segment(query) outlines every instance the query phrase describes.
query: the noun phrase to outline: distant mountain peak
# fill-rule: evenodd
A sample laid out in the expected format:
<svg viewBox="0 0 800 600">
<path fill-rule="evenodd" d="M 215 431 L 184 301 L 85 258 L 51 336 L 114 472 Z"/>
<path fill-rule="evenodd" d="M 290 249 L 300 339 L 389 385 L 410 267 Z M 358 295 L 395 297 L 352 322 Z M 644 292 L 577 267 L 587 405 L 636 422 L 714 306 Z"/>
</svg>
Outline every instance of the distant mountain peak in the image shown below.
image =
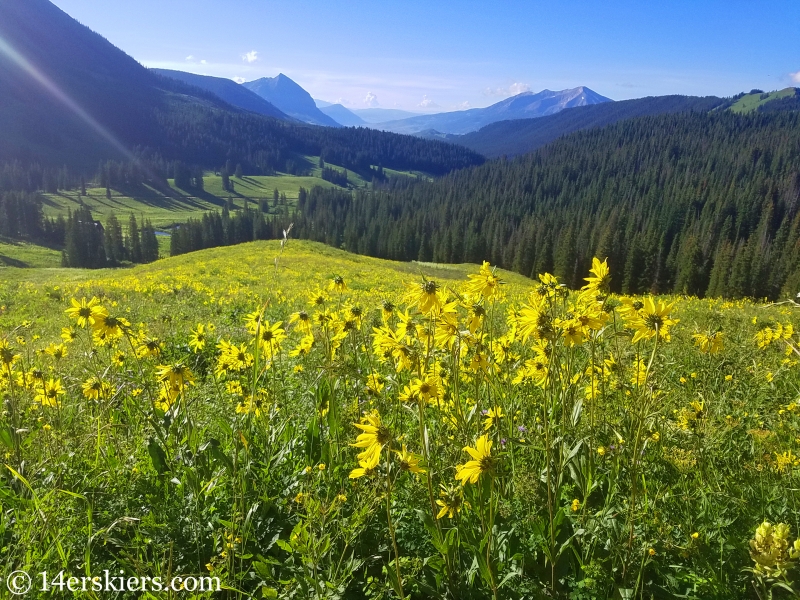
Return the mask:
<svg viewBox="0 0 800 600">
<path fill-rule="evenodd" d="M 538 92 L 527 91 L 505 99 L 485 108 L 459 111 L 420 116 L 384 123 L 381 128 L 393 132 L 419 135 L 430 130 L 443 134 L 466 134 L 498 121 L 540 117 L 555 114 L 566 108 L 596 104 L 613 101 L 584 86 L 579 86 L 571 89 L 556 91 L 545 89 Z"/>
<path fill-rule="evenodd" d="M 151 69 L 157 74 L 179 80 L 213 93 L 230 104 L 242 109 L 283 120 L 294 120 L 268 101 L 230 79 L 192 74 L 180 71 L 161 69 Z"/>
<path fill-rule="evenodd" d="M 336 127 L 341 125 L 319 109 L 310 94 L 298 84 L 283 73 L 279 73 L 276 77 L 264 77 L 250 82 L 246 82 L 241 85 L 257 94 L 291 117 L 308 123 Z"/>
</svg>

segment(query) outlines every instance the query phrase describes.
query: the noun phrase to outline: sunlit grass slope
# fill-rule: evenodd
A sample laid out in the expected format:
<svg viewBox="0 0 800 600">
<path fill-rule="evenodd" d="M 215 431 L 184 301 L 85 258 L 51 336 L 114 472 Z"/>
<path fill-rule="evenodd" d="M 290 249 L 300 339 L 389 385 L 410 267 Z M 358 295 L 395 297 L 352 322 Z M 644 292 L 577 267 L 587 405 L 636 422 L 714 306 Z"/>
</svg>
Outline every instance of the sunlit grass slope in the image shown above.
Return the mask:
<svg viewBox="0 0 800 600">
<path fill-rule="evenodd" d="M 0 273 L 4 274 L 8 272 L 4 267 L 28 268 L 48 268 L 61 266 L 61 252 L 57 250 L 48 248 L 41 246 L 19 241 L 0 241 Z"/>
<path fill-rule="evenodd" d="M 782 90 L 764 93 L 753 93 L 745 95 L 730 106 L 729 110 L 738 113 L 747 113 L 757 110 L 759 106 L 771 101 L 795 95 L 795 88 L 790 87 Z"/>
<path fill-rule="evenodd" d="M 107 198 L 105 188 L 87 188 L 87 195 L 82 197 L 78 190 L 63 191 L 53 194 L 45 194 L 44 213 L 50 217 L 63 215 L 83 204 L 89 207 L 97 220 L 104 221 L 108 215 L 115 214 L 125 225 L 129 213 L 149 220 L 158 228 L 167 228 L 171 225 L 201 216 L 204 212 L 221 210 L 230 198 L 234 208 L 242 208 L 247 201 L 251 207 L 258 206 L 259 200 L 267 200 L 271 211 L 283 210 L 283 206 L 273 207 L 274 192 L 284 195 L 290 207 L 295 205 L 301 187 L 309 190 L 317 186 L 325 188 L 338 188 L 335 184 L 322 179 L 317 157 L 298 157 L 308 175 L 298 176 L 287 174 L 278 174 L 271 176 L 256 176 L 230 177 L 234 191 L 223 190 L 221 176 L 208 172 L 204 177 L 204 190 L 199 192 L 177 188 L 172 179 L 168 180 L 170 186 L 169 191 L 160 190 L 144 185 L 129 189 L 122 189 L 112 186 L 111 198 Z M 356 173 L 348 170 L 348 184 L 351 189 L 366 187 L 369 183 Z M 386 176 L 403 177 L 429 177 L 423 173 L 415 173 L 385 169 Z M 331 168 L 344 172 L 343 167 L 327 164 Z"/>
<path fill-rule="evenodd" d="M 582 291 L 568 291 L 549 274 L 533 281 L 484 266 L 398 263 L 354 255 L 315 243 L 290 240 L 283 248 L 275 241 L 206 250 L 123 270 L 3 269 L 0 281 L 0 497 L 3 570 L 101 575 L 105 569 L 148 577 L 171 574 L 215 576 L 229 593 L 196 593 L 193 598 L 489 599 L 698 598 L 719 600 L 765 598 L 776 585 L 792 586 L 796 570 L 800 438 L 799 309 L 792 303 L 773 305 L 682 297 L 618 297 L 607 294 L 615 269 L 596 259 Z"/>
<path fill-rule="evenodd" d="M 5 269 L 6 294 L 19 283 L 36 295 L 47 294 L 56 286 L 58 297 L 73 294 L 115 293 L 142 301 L 146 298 L 159 298 L 148 312 L 165 310 L 165 306 L 194 304 L 193 309 L 210 314 L 219 312 L 221 308 L 249 302 L 258 304 L 269 298 L 279 298 L 291 305 L 304 302 L 308 294 L 316 288 L 325 288 L 333 276 L 338 274 L 346 278 L 349 287 L 376 305 L 385 297 L 395 296 L 404 289 L 404 282 L 426 276 L 445 281 L 459 281 L 474 269 L 474 265 L 438 265 L 431 263 L 406 263 L 382 260 L 344 252 L 319 243 L 291 239 L 282 252 L 278 241 L 263 241 L 205 250 L 125 269 L 84 270 L 80 269 Z M 509 282 L 508 291 L 520 295 L 531 286 L 531 281 L 517 274 L 503 272 Z M 41 308 L 32 303 L 25 310 L 27 318 L 33 315 Z M 0 315 L 0 327 L 10 323 L 11 314 Z"/>
<path fill-rule="evenodd" d="M 261 199 L 269 200 L 271 210 L 275 188 L 280 194 L 284 194 L 290 206 L 295 205 L 300 187 L 310 189 L 315 186 L 337 187 L 317 177 L 297 177 L 288 175 L 231 177 L 235 189 L 231 192 L 223 190 L 221 176 L 204 176 L 204 191 L 197 195 L 193 190 L 183 190 L 175 187 L 173 180 L 169 180 L 171 190 L 166 193 L 147 186 L 141 186 L 131 190 L 112 189 L 111 198 L 107 198 L 105 188 L 88 188 L 86 197 L 81 197 L 79 191 L 63 191 L 56 194 L 45 194 L 44 214 L 51 217 L 67 214 L 68 210 L 74 210 L 81 204 L 88 206 L 97 220 L 103 221 L 112 213 L 124 224 L 131 213 L 138 218 L 150 219 L 155 226 L 163 229 L 191 218 L 197 218 L 207 211 L 220 211 L 230 197 L 234 208 L 242 208 L 246 200 L 252 207 L 256 207 Z"/>
</svg>

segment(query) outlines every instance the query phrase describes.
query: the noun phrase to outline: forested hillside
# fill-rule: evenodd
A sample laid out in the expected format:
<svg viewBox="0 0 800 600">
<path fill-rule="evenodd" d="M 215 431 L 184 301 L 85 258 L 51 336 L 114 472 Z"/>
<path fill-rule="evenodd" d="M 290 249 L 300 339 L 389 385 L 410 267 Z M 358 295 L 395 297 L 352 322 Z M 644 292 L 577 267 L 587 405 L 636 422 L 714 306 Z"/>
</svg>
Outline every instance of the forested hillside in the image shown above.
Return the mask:
<svg viewBox="0 0 800 600">
<path fill-rule="evenodd" d="M 50 168 L 70 167 L 90 174 L 101 160 L 131 160 L 134 156 L 157 162 L 181 161 L 197 168 L 217 169 L 228 161 L 242 164 L 245 174 L 262 174 L 275 170 L 285 170 L 292 153 L 311 154 L 352 170 L 366 170 L 371 164 L 398 169 L 416 169 L 435 174 L 483 162 L 483 157 L 465 148 L 372 130 L 312 127 L 260 116 L 231 106 L 210 92 L 152 72 L 46 0 L 3 0 L 0 4 L 0 132 L 0 165 L 17 161 L 26 166 L 37 165 Z"/>
<path fill-rule="evenodd" d="M 777 297 L 800 292 L 800 114 L 795 112 L 757 113 L 745 116 L 724 112 L 671 114 L 627 120 L 607 127 L 575 133 L 531 154 L 512 160 L 498 160 L 430 182 L 420 182 L 373 193 L 351 194 L 318 190 L 311 192 L 294 234 L 357 252 L 392 259 L 459 263 L 486 260 L 529 276 L 551 270 L 571 286 L 578 286 L 594 255 L 607 257 L 616 274 L 611 289 L 620 292 L 683 292 L 696 295 Z"/>
<path fill-rule="evenodd" d="M 443 174 L 452 170 L 483 163 L 483 157 L 465 148 L 451 144 L 362 128 L 334 128 L 297 125 L 244 113 L 232 113 L 200 108 L 188 104 L 184 109 L 159 114 L 158 119 L 166 138 L 159 149 L 167 157 L 210 167 L 222 165 L 228 160 L 242 165 L 246 174 L 262 174 L 274 169 L 284 171 L 286 161 L 292 159 L 292 153 L 322 156 L 324 160 L 359 172 L 367 171 L 371 165 L 381 165 L 396 169 L 420 170 L 434 174 Z"/>
<path fill-rule="evenodd" d="M 608 125 L 625 119 L 662 114 L 695 111 L 706 112 L 726 106 L 729 101 L 713 96 L 705 97 L 666 95 L 568 108 L 555 114 L 533 119 L 522 119 L 502 121 L 488 125 L 477 131 L 460 136 L 449 136 L 445 138 L 489 157 L 514 156 L 535 150 L 555 140 L 560 136 L 581 130 Z"/>
</svg>

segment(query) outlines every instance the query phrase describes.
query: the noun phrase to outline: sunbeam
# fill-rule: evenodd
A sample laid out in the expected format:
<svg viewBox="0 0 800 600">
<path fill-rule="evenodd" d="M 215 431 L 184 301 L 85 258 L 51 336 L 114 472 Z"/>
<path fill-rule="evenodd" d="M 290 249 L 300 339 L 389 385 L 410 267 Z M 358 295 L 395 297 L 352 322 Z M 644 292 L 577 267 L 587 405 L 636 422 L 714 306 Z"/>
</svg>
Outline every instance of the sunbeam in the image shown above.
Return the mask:
<svg viewBox="0 0 800 600">
<path fill-rule="evenodd" d="M 135 161 L 136 157 L 110 132 L 98 122 L 71 98 L 24 56 L 14 49 L 10 44 L 0 37 L 0 53 L 6 56 L 15 64 L 41 85 L 44 89 L 48 93 L 69 109 L 106 140 L 117 150 L 129 159 Z"/>
</svg>

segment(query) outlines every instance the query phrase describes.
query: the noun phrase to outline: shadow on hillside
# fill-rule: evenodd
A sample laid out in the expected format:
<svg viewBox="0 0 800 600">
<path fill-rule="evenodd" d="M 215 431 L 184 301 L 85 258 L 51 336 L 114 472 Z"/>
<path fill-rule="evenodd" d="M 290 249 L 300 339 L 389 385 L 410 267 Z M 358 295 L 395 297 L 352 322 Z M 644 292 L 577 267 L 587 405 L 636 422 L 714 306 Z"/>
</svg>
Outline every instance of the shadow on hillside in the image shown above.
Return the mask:
<svg viewBox="0 0 800 600">
<path fill-rule="evenodd" d="M 11 267 L 24 268 L 28 268 L 31 266 L 23 261 L 16 259 L 0 254 L 0 264 Z"/>
<path fill-rule="evenodd" d="M 63 246 L 52 242 L 48 240 L 44 240 L 36 238 L 23 238 L 25 239 L 12 238 L 4 236 L 0 236 L 0 242 L 8 245 L 21 247 L 28 244 L 46 248 L 52 250 L 59 251 L 63 251 Z"/>
<path fill-rule="evenodd" d="M 225 200 L 207 192 L 194 189 L 185 190 L 164 186 L 155 187 L 144 184 L 116 186 L 112 190 L 123 197 L 132 199 L 146 207 L 178 212 L 193 210 L 203 211 L 221 207 L 225 205 Z M 97 204 L 122 213 L 135 213 L 137 211 L 113 194 L 110 199 L 105 197 L 91 196 L 92 202 Z M 80 196 L 76 199 L 80 202 Z"/>
<path fill-rule="evenodd" d="M 50 207 L 59 209 L 63 207 L 51 198 L 40 194 L 40 197 L 43 205 Z M 71 199 L 70 196 L 59 191 L 55 195 L 66 198 Z"/>
<path fill-rule="evenodd" d="M 42 202 L 49 207 L 57 209 L 64 209 L 64 205 L 60 204 L 55 198 L 62 198 L 72 203 L 97 207 L 123 215 L 137 212 L 137 208 L 130 205 L 130 199 L 134 200 L 145 208 L 153 208 L 176 212 L 221 210 L 226 204 L 228 196 L 234 200 L 239 200 L 237 208 L 241 207 L 242 201 L 249 200 L 256 202 L 263 198 L 272 198 L 273 190 L 266 185 L 250 177 L 238 179 L 231 178 L 236 186 L 244 189 L 226 192 L 220 197 L 205 190 L 174 188 L 170 186 L 155 186 L 147 184 L 119 185 L 112 187 L 112 198 L 92 193 L 84 198 L 79 191 L 59 191 L 48 197 L 43 195 Z"/>
</svg>

